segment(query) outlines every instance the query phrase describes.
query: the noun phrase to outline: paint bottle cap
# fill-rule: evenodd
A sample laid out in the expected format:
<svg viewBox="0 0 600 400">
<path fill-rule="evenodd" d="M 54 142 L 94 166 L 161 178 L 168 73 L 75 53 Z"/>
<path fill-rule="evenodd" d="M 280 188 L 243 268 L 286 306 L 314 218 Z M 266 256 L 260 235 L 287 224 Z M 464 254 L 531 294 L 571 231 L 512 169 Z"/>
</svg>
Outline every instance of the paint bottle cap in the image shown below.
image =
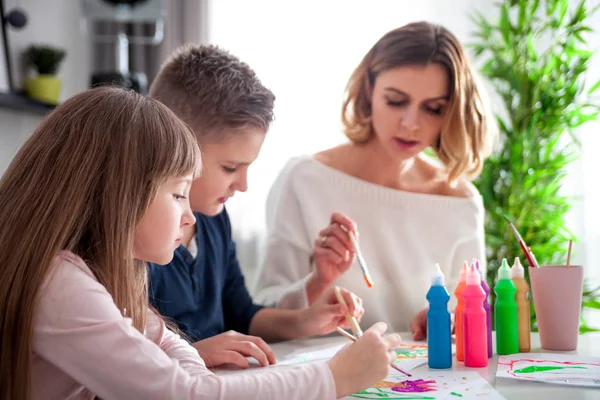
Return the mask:
<svg viewBox="0 0 600 400">
<path fill-rule="evenodd" d="M 502 263 L 499 269 L 498 270 L 497 278 L 498 280 L 507 279 L 511 279 L 511 271 L 507 262 L 506 258 L 502 258 Z"/>
<path fill-rule="evenodd" d="M 512 278 L 523 278 L 524 276 L 524 269 L 520 261 L 519 257 L 516 257 L 512 268 L 511 271 Z"/>
<path fill-rule="evenodd" d="M 482 274 L 481 273 L 480 262 L 477 258 L 473 258 L 472 260 L 472 264 L 474 265 L 477 272 L 479 273 L 481 281 L 483 281 L 485 278 L 486 277 Z"/>
<path fill-rule="evenodd" d="M 466 278 L 468 267 L 469 266 L 468 261 L 465 260 L 461 269 L 459 273 L 459 282 L 466 282 Z"/>
<path fill-rule="evenodd" d="M 475 285 L 480 286 L 481 284 L 481 280 L 480 275 L 476 268 L 474 263 L 472 263 L 467 273 L 466 282 L 467 285 Z"/>
<path fill-rule="evenodd" d="M 441 270 L 440 266 L 437 262 L 435 265 L 436 270 L 432 276 L 432 281 L 431 285 L 434 286 L 444 286 L 445 282 L 445 278 L 443 273 Z"/>
</svg>

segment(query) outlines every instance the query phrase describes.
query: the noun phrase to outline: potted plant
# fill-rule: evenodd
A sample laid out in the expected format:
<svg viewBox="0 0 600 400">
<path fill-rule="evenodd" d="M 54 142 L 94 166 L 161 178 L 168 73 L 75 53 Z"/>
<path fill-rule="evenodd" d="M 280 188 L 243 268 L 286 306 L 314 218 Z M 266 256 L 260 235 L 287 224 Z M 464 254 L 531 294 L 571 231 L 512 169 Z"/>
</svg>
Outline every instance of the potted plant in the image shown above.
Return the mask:
<svg viewBox="0 0 600 400">
<path fill-rule="evenodd" d="M 523 254 L 502 215 L 507 214 L 520 230 L 525 241 L 532 249 L 541 265 L 564 263 L 567 244 L 574 235 L 565 228 L 565 218 L 571 206 L 572 199 L 562 194 L 560 190 L 566 175 L 566 166 L 580 156 L 579 143 L 573 131 L 587 122 L 598 118 L 600 106 L 589 97 L 600 85 L 599 81 L 586 92 L 585 78 L 593 52 L 586 43 L 584 35 L 593 30 L 589 27 L 589 17 L 596 9 L 588 10 L 585 0 L 570 5 L 568 0 L 502 0 L 497 3 L 499 18 L 495 21 L 489 21 L 480 14 L 475 15 L 477 42 L 471 45 L 477 59 L 483 61 L 482 72 L 499 94 L 505 109 L 497 117 L 501 135 L 499 150 L 487 160 L 476 184 L 483 197 L 486 210 L 486 236 L 488 265 L 487 280 L 494 300 L 493 286 L 500 260 L 505 257 L 510 260 Z M 583 307 L 600 308 L 600 288 L 592 288 L 588 281 L 584 288 Z M 579 329 L 583 332 L 593 330 L 583 318 Z M 532 306 L 532 322 L 535 329 L 535 311 Z"/>
<path fill-rule="evenodd" d="M 25 85 L 27 94 L 30 97 L 45 103 L 54 105 L 58 103 L 61 86 L 61 81 L 56 75 L 60 65 L 66 54 L 64 50 L 46 45 L 30 45 L 23 53 L 25 63 L 28 68 L 34 69 L 37 74 L 27 78 Z"/>
</svg>

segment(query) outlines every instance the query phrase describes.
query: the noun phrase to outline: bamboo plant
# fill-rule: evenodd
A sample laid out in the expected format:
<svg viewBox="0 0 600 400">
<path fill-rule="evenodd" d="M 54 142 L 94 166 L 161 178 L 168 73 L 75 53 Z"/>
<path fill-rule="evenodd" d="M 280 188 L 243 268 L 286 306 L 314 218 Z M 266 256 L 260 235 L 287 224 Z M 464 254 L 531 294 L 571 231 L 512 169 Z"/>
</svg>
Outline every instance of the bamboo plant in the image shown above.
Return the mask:
<svg viewBox="0 0 600 400">
<path fill-rule="evenodd" d="M 565 219 L 573 200 L 560 191 L 567 173 L 566 167 L 580 156 L 580 145 L 577 139 L 577 129 L 588 122 L 598 118 L 600 106 L 589 96 L 600 87 L 600 82 L 587 86 L 585 79 L 593 53 L 584 37 L 590 32 L 589 17 L 597 10 L 588 8 L 585 0 L 575 5 L 566 0 L 502 0 L 497 3 L 499 18 L 490 21 L 480 14 L 474 14 L 476 43 L 470 44 L 476 59 L 482 63 L 481 71 L 497 92 L 505 108 L 496 114 L 500 135 L 499 148 L 486 162 L 476 184 L 483 197 L 486 210 L 486 236 L 488 265 L 487 281 L 492 291 L 491 301 L 495 301 L 493 289 L 495 277 L 502 258 L 512 259 L 523 254 L 502 215 L 507 214 L 519 229 L 525 241 L 532 249 L 540 264 L 565 263 L 566 243 L 575 236 L 565 227 Z M 584 289 L 583 307 L 600 309 L 600 289 L 586 282 Z M 595 330 L 582 319 L 581 332 Z M 535 329 L 535 314 L 532 306 L 532 325 Z"/>
</svg>

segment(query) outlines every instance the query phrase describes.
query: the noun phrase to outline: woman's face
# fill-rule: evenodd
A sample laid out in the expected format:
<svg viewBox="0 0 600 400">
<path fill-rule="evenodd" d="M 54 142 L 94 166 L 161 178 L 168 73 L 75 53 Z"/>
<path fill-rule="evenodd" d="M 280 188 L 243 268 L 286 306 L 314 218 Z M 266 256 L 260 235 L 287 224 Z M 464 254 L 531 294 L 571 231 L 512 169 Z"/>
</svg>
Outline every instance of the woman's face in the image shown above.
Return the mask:
<svg viewBox="0 0 600 400">
<path fill-rule="evenodd" d="M 444 119 L 444 113 L 449 97 L 449 85 L 447 72 L 444 67 L 438 64 L 429 64 L 425 66 L 403 66 L 387 70 L 379 74 L 376 79 L 371 98 L 372 110 L 372 122 L 376 139 L 380 141 L 383 148 L 395 159 L 405 160 L 416 157 L 422 151 L 435 143 L 440 133 Z"/>
</svg>

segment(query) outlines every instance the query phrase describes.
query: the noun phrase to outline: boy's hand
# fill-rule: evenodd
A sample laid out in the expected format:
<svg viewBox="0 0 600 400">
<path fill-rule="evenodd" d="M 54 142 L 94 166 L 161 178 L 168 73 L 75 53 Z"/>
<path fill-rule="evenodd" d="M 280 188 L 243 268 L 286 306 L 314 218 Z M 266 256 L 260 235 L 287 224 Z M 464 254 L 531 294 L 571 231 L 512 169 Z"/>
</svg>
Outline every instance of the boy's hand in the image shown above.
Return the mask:
<svg viewBox="0 0 600 400">
<path fill-rule="evenodd" d="M 410 326 L 413 336 L 413 340 L 424 340 L 427 335 L 427 313 L 428 309 L 426 308 L 418 313 L 411 322 Z M 454 313 L 451 313 L 451 333 L 455 335 L 455 328 Z"/>
<path fill-rule="evenodd" d="M 413 340 L 419 341 L 425 339 L 427 334 L 427 313 L 428 309 L 424 309 L 419 312 L 413 319 L 410 324 L 410 328 L 413 336 Z"/>
<path fill-rule="evenodd" d="M 198 352 L 205 362 L 207 367 L 214 367 L 226 364 L 231 364 L 236 365 L 242 368 L 249 368 L 249 363 L 246 357 L 253 357 L 263 366 L 276 363 L 274 352 L 267 344 L 264 340 L 258 337 L 246 335 L 233 331 L 229 331 L 191 344 Z"/>
<path fill-rule="evenodd" d="M 323 335 L 334 331 L 336 327 L 349 328 L 345 315 L 348 312 L 358 320 L 359 322 L 365 312 L 362 303 L 362 299 L 347 290 L 340 288 L 341 293 L 346 303 L 347 308 L 338 302 L 332 287 L 324 293 L 322 297 L 309 307 L 303 310 L 304 314 L 301 319 L 302 326 L 305 336 Z"/>
</svg>

